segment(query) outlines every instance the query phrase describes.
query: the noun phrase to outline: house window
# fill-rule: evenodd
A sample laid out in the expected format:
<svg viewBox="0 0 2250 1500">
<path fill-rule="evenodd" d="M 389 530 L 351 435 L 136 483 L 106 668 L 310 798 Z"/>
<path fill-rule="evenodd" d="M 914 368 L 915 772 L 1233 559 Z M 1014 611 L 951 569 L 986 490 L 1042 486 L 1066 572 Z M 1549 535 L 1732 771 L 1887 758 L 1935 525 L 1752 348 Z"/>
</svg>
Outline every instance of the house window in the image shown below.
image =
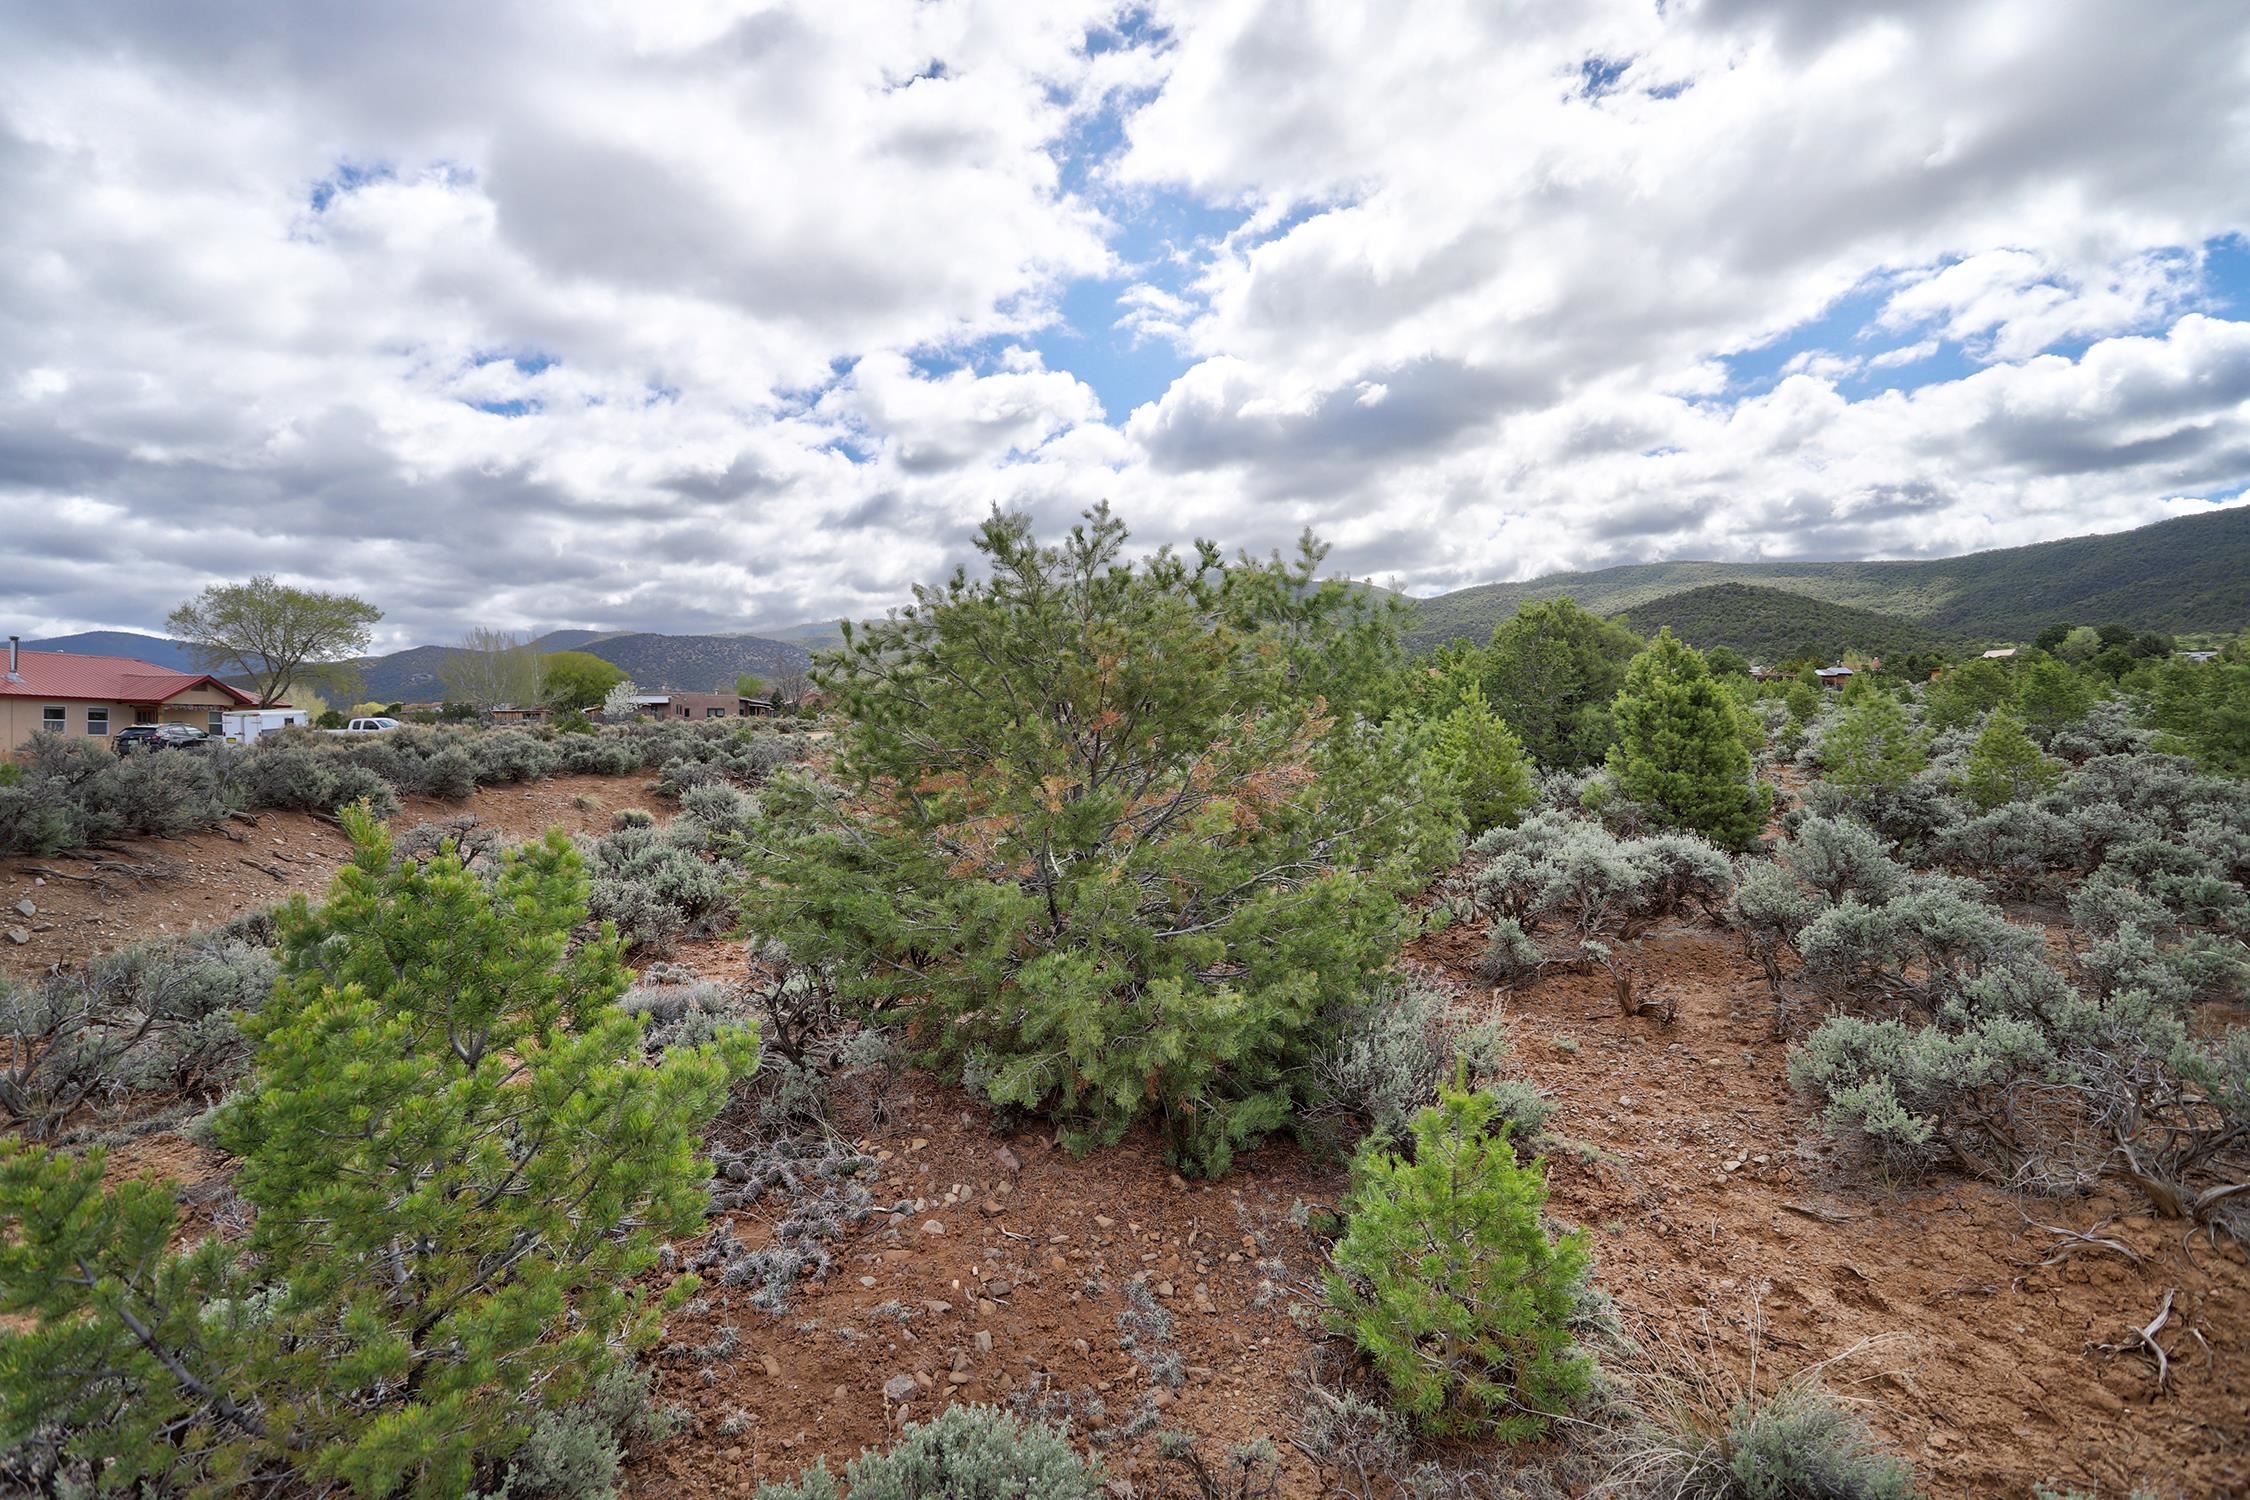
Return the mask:
<svg viewBox="0 0 2250 1500">
<path fill-rule="evenodd" d="M 61 705 L 46 705 L 43 709 L 41 729 L 47 733 L 63 733 L 67 726 L 67 709 Z"/>
<path fill-rule="evenodd" d="M 109 732 L 110 713 L 106 706 L 87 708 L 85 718 L 85 733 L 90 736 L 107 736 Z"/>
<path fill-rule="evenodd" d="M 224 732 L 224 709 L 216 707 L 208 710 L 207 721 L 207 727 L 208 733 L 214 736 L 222 736 Z"/>
<path fill-rule="evenodd" d="M 707 718 L 721 718 L 726 716 L 724 708 L 718 707 L 707 707 L 706 712 Z"/>
</svg>

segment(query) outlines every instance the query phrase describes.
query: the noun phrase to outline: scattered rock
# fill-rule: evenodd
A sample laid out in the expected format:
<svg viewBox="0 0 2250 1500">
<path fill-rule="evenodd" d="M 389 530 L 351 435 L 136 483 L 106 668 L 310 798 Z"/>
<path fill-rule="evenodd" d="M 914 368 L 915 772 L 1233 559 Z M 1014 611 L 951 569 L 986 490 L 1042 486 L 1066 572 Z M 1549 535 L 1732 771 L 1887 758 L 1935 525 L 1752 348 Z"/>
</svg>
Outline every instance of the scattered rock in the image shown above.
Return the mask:
<svg viewBox="0 0 2250 1500">
<path fill-rule="evenodd" d="M 920 1231 L 923 1235 L 936 1237 L 946 1235 L 946 1228 L 942 1221 L 932 1219 L 923 1223 Z"/>
<path fill-rule="evenodd" d="M 10 942 L 20 946 L 29 943 L 31 934 L 25 929 L 20 927 L 6 929 L 6 937 Z"/>
<path fill-rule="evenodd" d="M 1095 1215 L 1094 1222 L 1097 1227 L 1105 1230 L 1113 1228 L 1116 1220 L 1106 1215 Z"/>
<path fill-rule="evenodd" d="M 761 1362 L 765 1373 L 769 1378 L 778 1379 L 782 1373 L 780 1363 L 772 1353 L 767 1353 L 761 1356 Z"/>
<path fill-rule="evenodd" d="M 901 1373 L 890 1378 L 882 1388 L 884 1397 L 890 1401 L 903 1401 L 917 1394 L 919 1387 L 913 1374 Z"/>
<path fill-rule="evenodd" d="M 20 915 L 28 918 L 37 914 L 38 908 L 28 897 L 17 901 L 14 909 Z"/>
<path fill-rule="evenodd" d="M 991 1332 L 987 1330 L 977 1330 L 974 1335 L 974 1344 L 979 1353 L 989 1353 L 993 1346 L 993 1340 Z"/>
<path fill-rule="evenodd" d="M 1003 1298 L 1012 1294 L 1014 1287 L 1012 1283 L 1003 1279 L 989 1282 L 986 1287 L 986 1294 L 993 1298 Z"/>
</svg>

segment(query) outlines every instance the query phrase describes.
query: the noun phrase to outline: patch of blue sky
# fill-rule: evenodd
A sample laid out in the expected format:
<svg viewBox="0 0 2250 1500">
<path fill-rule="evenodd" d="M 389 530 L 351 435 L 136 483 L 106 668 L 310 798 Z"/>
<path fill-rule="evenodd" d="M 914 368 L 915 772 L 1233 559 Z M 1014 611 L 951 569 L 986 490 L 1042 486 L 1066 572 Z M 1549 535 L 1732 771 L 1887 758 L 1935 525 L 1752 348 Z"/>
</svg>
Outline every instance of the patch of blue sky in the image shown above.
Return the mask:
<svg viewBox="0 0 2250 1500">
<path fill-rule="evenodd" d="M 535 347 L 511 351 L 482 351 L 472 355 L 472 364 L 479 368 L 503 362 L 511 363 L 519 373 L 527 377 L 534 376 L 561 363 L 559 356 Z"/>
<path fill-rule="evenodd" d="M 2250 319 L 2250 236 L 2231 234 L 2206 242 L 2204 252 L 2198 309 L 2214 316 L 2237 320 Z"/>
<path fill-rule="evenodd" d="M 543 403 L 535 399 L 519 398 L 515 399 L 475 402 L 464 402 L 474 409 L 505 418 L 517 418 L 529 415 L 543 410 Z"/>
<path fill-rule="evenodd" d="M 308 196 L 309 207 L 316 213 L 324 212 L 336 198 L 371 183 L 393 180 L 395 172 L 391 164 L 384 162 L 359 162 L 339 160 L 329 175 L 315 182 Z"/>
</svg>

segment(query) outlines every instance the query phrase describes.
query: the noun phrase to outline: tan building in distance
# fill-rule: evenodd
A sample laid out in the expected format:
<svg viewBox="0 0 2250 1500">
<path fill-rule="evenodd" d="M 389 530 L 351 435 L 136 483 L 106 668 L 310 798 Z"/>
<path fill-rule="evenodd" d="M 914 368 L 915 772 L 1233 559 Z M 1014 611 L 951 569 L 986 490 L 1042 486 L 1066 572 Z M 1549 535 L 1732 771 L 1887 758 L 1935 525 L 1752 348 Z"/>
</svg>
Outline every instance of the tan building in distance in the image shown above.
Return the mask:
<svg viewBox="0 0 2250 1500">
<path fill-rule="evenodd" d="M 208 674 L 172 671 L 132 658 L 23 650 L 11 636 L 0 681 L 0 754 L 11 754 L 40 732 L 106 739 L 135 723 L 180 723 L 220 733 L 222 712 L 255 704 L 256 699 Z"/>
</svg>

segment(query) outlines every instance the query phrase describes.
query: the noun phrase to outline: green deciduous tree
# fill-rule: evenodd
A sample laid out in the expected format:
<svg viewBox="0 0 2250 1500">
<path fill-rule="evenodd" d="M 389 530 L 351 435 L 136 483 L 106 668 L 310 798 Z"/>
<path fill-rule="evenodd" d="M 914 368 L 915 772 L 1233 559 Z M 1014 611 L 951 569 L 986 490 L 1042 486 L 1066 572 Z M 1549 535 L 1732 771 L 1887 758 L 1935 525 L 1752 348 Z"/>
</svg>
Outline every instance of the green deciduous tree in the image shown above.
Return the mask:
<svg viewBox="0 0 2250 1500">
<path fill-rule="evenodd" d="M 2042 753 L 2026 735 L 2021 721 L 2010 711 L 2004 708 L 1994 710 L 1974 745 L 1959 780 L 1960 790 L 1983 812 L 2012 801 L 2026 800 L 2059 784 L 2065 769 L 2061 762 Z"/>
<path fill-rule="evenodd" d="M 1485 653 L 1484 691 L 1494 710 L 1514 728 L 1528 752 L 1542 767 L 1580 769 L 1600 762 L 1616 735 L 1610 711 L 1629 662 L 1643 644 L 1628 629 L 1589 613 L 1566 598 L 1523 605 L 1516 615 L 1496 627 Z"/>
<path fill-rule="evenodd" d="M 1894 697 L 1884 692 L 1868 692 L 1847 705 L 1822 742 L 1821 750 L 1829 782 L 1856 791 L 1894 790 L 1904 786 L 1929 765 L 1925 738 Z"/>
<path fill-rule="evenodd" d="M 548 705 L 559 710 L 584 712 L 601 703 L 611 688 L 627 679 L 624 671 L 603 659 L 582 651 L 562 651 L 543 657 L 543 694 Z"/>
<path fill-rule="evenodd" d="M 745 672 L 737 675 L 734 685 L 734 691 L 737 697 L 754 698 L 759 697 L 764 693 L 765 687 L 763 680 L 753 674 Z"/>
<path fill-rule="evenodd" d="M 1723 845 L 1741 848 L 1756 839 L 1770 805 L 1770 791 L 1753 780 L 1739 712 L 1727 690 L 1711 678 L 1700 655 L 1666 631 L 1632 660 L 1614 707 L 1619 739 L 1609 754 L 1609 766 L 1621 790 L 1667 826 L 1695 831 Z"/>
<path fill-rule="evenodd" d="M 1412 1120 L 1410 1151 L 1401 1153 L 1379 1138 L 1363 1146 L 1353 1165 L 1353 1187 L 1343 1206 L 1347 1230 L 1335 1248 L 1328 1321 L 1365 1351 L 1390 1387 L 1396 1403 L 1423 1431 L 1440 1434 L 1489 1432 L 1512 1442 L 1535 1436 L 1590 1384 L 1590 1367 L 1575 1351 L 1568 1324 L 1587 1262 L 1583 1232 L 1552 1239 L 1541 1222 L 1547 1189 L 1538 1163 L 1519 1164 L 1491 1094 L 1451 1090 Z"/>
<path fill-rule="evenodd" d="M 215 1138 L 242 1159 L 235 1186 L 257 1215 L 239 1248 L 211 1239 L 182 1256 L 165 1248 L 178 1227 L 169 1192 L 139 1184 L 104 1191 L 98 1154 L 80 1162 L 15 1150 L 0 1160 L 0 1311 L 36 1317 L 32 1329 L 0 1337 L 0 1444 L 54 1432 L 74 1459 L 125 1483 L 154 1468 L 174 1486 L 214 1495 L 284 1475 L 366 1496 L 458 1497 L 524 1438 L 530 1417 L 573 1400 L 621 1355 L 652 1340 L 663 1301 L 636 1279 L 655 1263 L 658 1237 L 693 1232 L 706 1204 L 697 1133 L 754 1061 L 754 1033 L 642 1060 L 639 1021 L 616 1006 L 628 980 L 613 933 L 571 948 L 586 915 L 587 875 L 559 832 L 506 857 L 489 885 L 446 848 L 427 862 L 397 861 L 379 823 L 348 811 L 355 854 L 318 910 L 298 898 L 281 919 L 282 978 L 271 1001 L 241 1022 L 258 1046 L 251 1082 L 218 1116 Z"/>
<path fill-rule="evenodd" d="M 206 671 L 231 670 L 253 681 L 261 705 L 283 702 L 293 682 L 306 675 L 320 676 L 333 691 L 353 691 L 355 675 L 348 663 L 365 652 L 383 612 L 355 596 L 293 588 L 261 574 L 242 584 L 208 586 L 198 597 L 175 608 L 167 618 L 167 630 L 186 644 L 197 663 Z"/>
<path fill-rule="evenodd" d="M 461 645 L 448 651 L 439 668 L 447 700 L 469 703 L 482 710 L 502 706 L 528 706 L 541 701 L 544 678 L 541 655 L 529 641 L 511 633 L 484 627 L 471 628 Z"/>
<path fill-rule="evenodd" d="M 904 1010 L 914 1044 L 1001 1103 L 1053 1113 L 1074 1150 L 1115 1141 L 1138 1117 L 1156 1116 L 1171 1159 L 1199 1173 L 1224 1171 L 1236 1147 L 1288 1119 L 1329 1006 L 1354 993 L 1388 960 L 1400 928 L 1399 894 L 1459 847 L 1452 789 L 1425 765 L 1412 723 L 1340 718 L 1335 703 L 1373 696 L 1394 672 L 1396 619 L 1359 588 L 1315 581 L 1316 547 L 1292 563 L 1224 560 L 1213 545 L 1126 562 L 1124 526 L 1101 507 L 1057 546 L 1039 546 L 1023 517 L 995 515 L 976 537 L 991 576 L 923 588 L 897 617 L 855 630 L 823 680 L 844 713 L 829 785 L 781 774 L 762 795 L 768 817 L 751 834 L 749 924 L 830 973 L 847 1001 Z"/>
</svg>

